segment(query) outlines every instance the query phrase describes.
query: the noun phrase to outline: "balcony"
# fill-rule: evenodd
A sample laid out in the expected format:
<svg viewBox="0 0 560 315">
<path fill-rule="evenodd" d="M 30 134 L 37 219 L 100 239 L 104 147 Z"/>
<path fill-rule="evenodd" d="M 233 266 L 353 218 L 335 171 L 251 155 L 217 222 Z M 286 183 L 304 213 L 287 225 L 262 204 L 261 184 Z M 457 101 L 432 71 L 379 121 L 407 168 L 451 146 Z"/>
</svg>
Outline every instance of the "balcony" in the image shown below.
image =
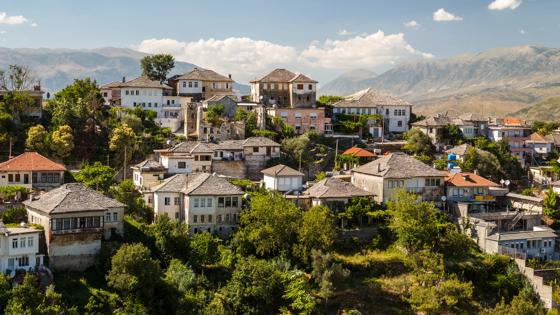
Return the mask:
<svg viewBox="0 0 560 315">
<path fill-rule="evenodd" d="M 102 227 L 98 227 L 96 228 L 77 228 L 71 229 L 55 230 L 51 230 L 51 235 L 58 235 L 73 234 L 94 233 L 100 233 L 104 232 Z"/>
</svg>

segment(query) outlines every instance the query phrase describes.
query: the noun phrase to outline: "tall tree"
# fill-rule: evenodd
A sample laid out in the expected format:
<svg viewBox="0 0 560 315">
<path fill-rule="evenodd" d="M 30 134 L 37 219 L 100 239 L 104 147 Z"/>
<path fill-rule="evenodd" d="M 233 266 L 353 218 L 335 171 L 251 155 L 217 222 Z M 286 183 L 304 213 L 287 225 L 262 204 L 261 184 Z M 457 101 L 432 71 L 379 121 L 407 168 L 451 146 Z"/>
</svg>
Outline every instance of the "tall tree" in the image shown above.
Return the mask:
<svg viewBox="0 0 560 315">
<path fill-rule="evenodd" d="M 46 142 L 47 132 L 41 123 L 28 129 L 26 143 L 26 149 L 30 151 L 35 151 L 40 153 L 45 154 L 48 147 Z"/>
<path fill-rule="evenodd" d="M 334 217 L 330 210 L 324 206 L 314 206 L 304 213 L 301 227 L 298 232 L 298 245 L 296 245 L 294 249 L 295 253 L 303 262 L 307 262 L 312 250 L 329 250 L 334 242 L 336 234 Z"/>
<path fill-rule="evenodd" d="M 168 73 L 174 68 L 174 56 L 167 54 L 155 54 L 157 55 L 146 56 L 140 60 L 143 75 L 146 76 L 152 80 L 163 82 L 167 77 Z"/>
<path fill-rule="evenodd" d="M 133 129 L 129 127 L 125 122 L 114 129 L 111 134 L 109 145 L 110 150 L 118 153 L 118 155 L 122 157 L 125 163 L 130 161 L 136 147 L 136 135 Z"/>
<path fill-rule="evenodd" d="M 50 144 L 51 149 L 54 154 L 60 158 L 64 159 L 68 157 L 72 153 L 74 148 L 73 135 L 71 127 L 67 125 L 64 125 L 57 128 L 52 134 Z"/>
<path fill-rule="evenodd" d="M 36 79 L 30 67 L 19 65 L 9 65 L 8 70 L 4 71 L 0 71 L 0 88 L 11 91 L 27 91 L 32 89 L 34 84 L 36 83 Z"/>
<path fill-rule="evenodd" d="M 417 128 L 410 129 L 405 135 L 406 143 L 403 148 L 407 151 L 411 152 L 416 155 L 422 155 L 431 156 L 434 152 L 434 147 L 430 138 L 430 137 Z"/>
<path fill-rule="evenodd" d="M 114 181 L 115 171 L 114 169 L 99 162 L 95 162 L 94 164 L 84 164 L 79 172 L 75 176 L 76 180 L 91 188 L 104 192 L 108 192 L 109 189 Z"/>
</svg>

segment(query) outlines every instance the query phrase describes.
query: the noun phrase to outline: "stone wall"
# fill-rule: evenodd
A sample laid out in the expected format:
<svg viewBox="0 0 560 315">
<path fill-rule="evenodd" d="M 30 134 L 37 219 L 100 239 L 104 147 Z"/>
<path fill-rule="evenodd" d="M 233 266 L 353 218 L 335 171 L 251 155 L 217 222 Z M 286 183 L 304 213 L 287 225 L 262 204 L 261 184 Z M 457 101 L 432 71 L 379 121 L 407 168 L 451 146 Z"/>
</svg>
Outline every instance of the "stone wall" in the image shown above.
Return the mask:
<svg viewBox="0 0 560 315">
<path fill-rule="evenodd" d="M 240 161 L 232 161 L 216 160 L 212 160 L 212 171 L 220 175 L 222 175 L 237 178 L 247 178 L 247 168 L 244 161 L 238 160 Z"/>
<path fill-rule="evenodd" d="M 532 268 L 526 266 L 526 261 L 523 259 L 517 259 L 516 257 L 515 261 L 519 269 L 525 276 L 531 284 L 535 291 L 538 295 L 544 306 L 548 309 L 559 307 L 553 300 L 553 290 L 552 286 L 546 285 L 543 276 L 544 276 L 542 271 L 536 271 Z"/>
<path fill-rule="evenodd" d="M 246 178 L 253 180 L 260 180 L 262 177 L 261 171 L 266 168 L 266 163 L 269 157 L 263 155 L 249 156 L 246 155 L 245 160 L 245 164 L 247 171 Z"/>
<path fill-rule="evenodd" d="M 52 235 L 50 240 L 47 245 L 48 249 L 49 265 L 53 270 L 71 270 L 82 271 L 95 264 L 95 259 L 101 248 L 101 242 L 102 232 L 95 232 L 89 233 L 85 233 L 77 233 L 57 235 Z"/>
</svg>

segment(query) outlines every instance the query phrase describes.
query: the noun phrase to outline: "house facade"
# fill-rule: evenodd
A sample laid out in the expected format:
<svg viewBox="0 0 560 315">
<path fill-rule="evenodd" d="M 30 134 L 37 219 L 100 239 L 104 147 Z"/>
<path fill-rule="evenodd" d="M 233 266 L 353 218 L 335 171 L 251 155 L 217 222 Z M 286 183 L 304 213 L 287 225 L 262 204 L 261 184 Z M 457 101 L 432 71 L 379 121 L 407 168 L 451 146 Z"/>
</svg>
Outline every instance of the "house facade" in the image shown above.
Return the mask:
<svg viewBox="0 0 560 315">
<path fill-rule="evenodd" d="M 304 174 L 294 169 L 282 164 L 277 165 L 263 170 L 261 172 L 263 175 L 263 182 L 266 189 L 273 191 L 286 192 L 297 191 L 301 191 L 303 187 L 303 182 Z"/>
<path fill-rule="evenodd" d="M 108 239 L 113 235 L 123 235 L 123 219 L 125 205 L 105 196 L 94 190 L 90 189 L 79 183 L 69 183 L 32 199 L 24 202 L 26 209 L 29 223 L 42 225 L 44 229 L 49 266 L 57 270 L 83 270 L 95 263 L 96 255 L 100 252 L 102 239 Z"/>
<path fill-rule="evenodd" d="M 526 140 L 529 140 L 532 130 L 529 123 L 523 120 L 515 118 L 496 118 L 491 120 L 488 129 L 488 138 L 493 141 L 499 141 L 503 140 L 507 142 L 510 150 L 518 159 L 523 166 L 530 156 L 532 150 L 526 146 Z"/>
<path fill-rule="evenodd" d="M 296 134 L 302 134 L 308 131 L 314 131 L 323 135 L 331 135 L 333 131 L 332 128 L 331 119 L 325 115 L 325 108 L 270 108 L 266 114 L 271 117 L 280 117 L 284 123 L 293 127 Z"/>
<path fill-rule="evenodd" d="M 14 276 L 17 270 L 33 271 L 43 266 L 44 262 L 44 255 L 39 250 L 40 235 L 43 234 L 41 230 L 30 228 L 25 226 L 17 227 L 6 227 L 0 220 L 0 271 L 5 275 Z"/>
<path fill-rule="evenodd" d="M 37 190 L 49 190 L 58 187 L 64 183 L 64 174 L 66 167 L 47 158 L 36 152 L 26 152 L 7 161 L 0 163 L 0 186 L 21 186 Z"/>
<path fill-rule="evenodd" d="M 231 79 L 231 75 L 225 76 L 218 73 L 212 70 L 195 67 L 193 70 L 182 75 L 175 76 L 168 79 L 168 83 L 173 89 L 175 95 L 182 96 L 187 96 L 196 102 L 209 99 L 215 96 L 234 95 L 233 90 L 233 85 L 234 81 Z"/>
<path fill-rule="evenodd" d="M 318 82 L 300 73 L 294 73 L 285 69 L 276 69 L 267 74 L 250 82 L 251 84 L 251 101 L 269 106 L 275 106 L 281 108 L 313 108 L 316 104 L 316 86 Z"/>
<path fill-rule="evenodd" d="M 351 181 L 354 185 L 375 195 L 375 200 L 380 203 L 385 203 L 391 200 L 395 193 L 399 190 L 405 190 L 419 195 L 422 200 L 427 201 L 433 201 L 438 205 L 441 201 L 441 196 L 443 195 L 444 181 L 446 173 L 435 169 L 419 161 L 413 157 L 402 153 L 393 153 L 353 169 Z"/>
<path fill-rule="evenodd" d="M 133 182 L 137 189 L 141 191 L 144 190 L 149 190 L 154 187 L 160 184 L 160 181 L 163 180 L 165 173 L 165 168 L 162 164 L 157 161 L 152 160 L 148 159 L 141 162 L 132 167 L 133 173 Z"/>
<path fill-rule="evenodd" d="M 362 197 L 367 198 L 375 198 L 374 193 L 360 188 L 349 182 L 339 178 L 333 177 L 328 177 L 316 183 L 301 194 L 296 197 L 299 199 L 308 200 L 308 206 L 312 206 L 323 205 L 327 206 L 332 210 L 342 210 L 346 204 L 354 198 L 358 198 Z"/>
</svg>

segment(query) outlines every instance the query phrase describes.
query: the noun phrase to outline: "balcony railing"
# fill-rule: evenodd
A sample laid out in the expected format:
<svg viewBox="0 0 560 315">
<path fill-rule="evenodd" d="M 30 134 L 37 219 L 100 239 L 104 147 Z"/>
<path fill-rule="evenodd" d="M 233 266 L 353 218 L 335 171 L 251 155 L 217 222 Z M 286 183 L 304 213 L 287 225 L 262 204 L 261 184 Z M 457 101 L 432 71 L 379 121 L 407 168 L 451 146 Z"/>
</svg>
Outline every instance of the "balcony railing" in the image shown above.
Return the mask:
<svg viewBox="0 0 560 315">
<path fill-rule="evenodd" d="M 99 228 L 79 228 L 71 229 L 55 230 L 51 230 L 51 234 L 54 235 L 74 234 L 87 233 L 94 233 L 103 232 L 103 228 L 101 227 L 97 227 Z"/>
</svg>

